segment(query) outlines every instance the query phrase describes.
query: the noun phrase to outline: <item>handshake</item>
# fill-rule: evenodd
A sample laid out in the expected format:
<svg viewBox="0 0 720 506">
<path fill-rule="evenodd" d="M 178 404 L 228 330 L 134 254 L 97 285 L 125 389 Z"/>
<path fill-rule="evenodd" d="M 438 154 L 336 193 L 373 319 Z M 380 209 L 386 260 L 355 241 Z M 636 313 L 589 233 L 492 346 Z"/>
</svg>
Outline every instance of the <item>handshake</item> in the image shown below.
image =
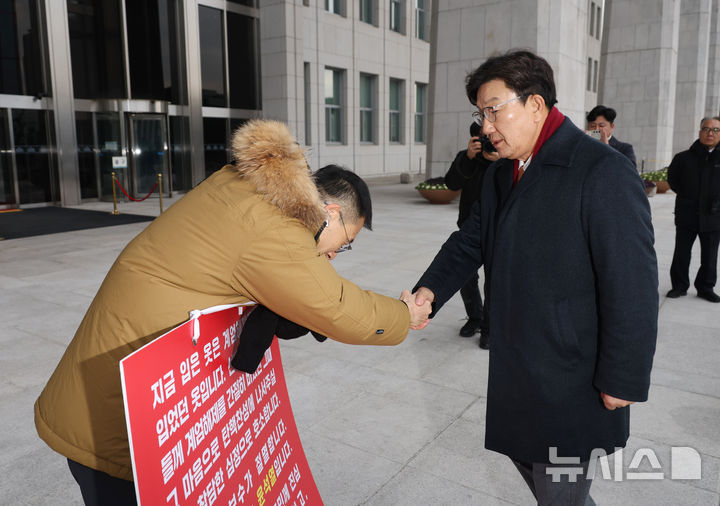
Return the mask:
<svg viewBox="0 0 720 506">
<path fill-rule="evenodd" d="M 432 311 L 432 303 L 434 299 L 434 293 L 430 290 L 424 287 L 420 287 L 413 295 L 409 290 L 403 290 L 399 298 L 407 305 L 410 313 L 410 328 L 414 330 L 420 330 L 426 327 L 429 323 L 429 316 Z"/>
</svg>

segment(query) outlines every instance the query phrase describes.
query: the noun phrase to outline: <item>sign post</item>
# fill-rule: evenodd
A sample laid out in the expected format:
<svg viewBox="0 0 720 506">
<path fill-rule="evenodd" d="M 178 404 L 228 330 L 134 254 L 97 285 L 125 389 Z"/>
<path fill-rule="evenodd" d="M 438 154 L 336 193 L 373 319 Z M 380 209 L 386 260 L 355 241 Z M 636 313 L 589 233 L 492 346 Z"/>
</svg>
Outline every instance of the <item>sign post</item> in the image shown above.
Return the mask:
<svg viewBox="0 0 720 506">
<path fill-rule="evenodd" d="M 138 503 L 148 505 L 249 505 L 268 506 L 322 504 L 299 439 L 287 392 L 277 338 L 266 353 L 257 371 L 251 375 L 235 370 L 230 363 L 241 328 L 253 306 L 219 306 L 207 310 L 191 312 L 191 319 L 133 353 L 120 362 L 128 432 Z"/>
</svg>

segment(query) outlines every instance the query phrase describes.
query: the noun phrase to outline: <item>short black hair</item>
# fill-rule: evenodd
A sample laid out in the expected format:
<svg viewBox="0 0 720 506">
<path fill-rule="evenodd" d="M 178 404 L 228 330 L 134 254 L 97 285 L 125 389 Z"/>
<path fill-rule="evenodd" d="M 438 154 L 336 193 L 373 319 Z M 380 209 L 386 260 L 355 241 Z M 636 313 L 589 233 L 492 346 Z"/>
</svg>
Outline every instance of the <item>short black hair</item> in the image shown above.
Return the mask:
<svg viewBox="0 0 720 506">
<path fill-rule="evenodd" d="M 601 105 L 597 105 L 588 113 L 586 118 L 587 122 L 592 122 L 596 120 L 598 116 L 602 116 L 609 121 L 610 124 L 613 124 L 617 115 L 616 111 L 612 108 Z"/>
<path fill-rule="evenodd" d="M 541 57 L 527 50 L 511 50 L 504 54 L 490 57 L 476 69 L 466 77 L 466 92 L 471 104 L 476 105 L 478 91 L 483 84 L 496 79 L 502 80 L 508 88 L 512 89 L 518 96 L 522 97 L 522 102 L 526 103 L 528 96 L 534 94 L 542 96 L 548 109 L 552 108 L 557 102 L 553 70 L 547 61 Z"/>
<path fill-rule="evenodd" d="M 363 179 L 348 169 L 335 165 L 327 165 L 318 170 L 313 174 L 313 178 L 320 194 L 323 199 L 338 203 L 344 208 L 346 216 L 351 222 L 356 223 L 360 218 L 364 218 L 364 227 L 372 231 L 372 206 L 369 188 Z"/>
</svg>

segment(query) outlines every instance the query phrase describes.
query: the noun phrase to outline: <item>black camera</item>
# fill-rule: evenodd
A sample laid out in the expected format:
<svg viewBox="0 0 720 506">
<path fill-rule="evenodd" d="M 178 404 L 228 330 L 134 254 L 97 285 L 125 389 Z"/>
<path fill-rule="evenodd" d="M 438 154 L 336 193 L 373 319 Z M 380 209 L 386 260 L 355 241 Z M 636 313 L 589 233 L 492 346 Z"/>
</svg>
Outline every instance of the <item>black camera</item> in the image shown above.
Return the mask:
<svg viewBox="0 0 720 506">
<path fill-rule="evenodd" d="M 482 142 L 482 150 L 487 153 L 493 153 L 497 151 L 487 136 L 482 135 L 481 128 L 477 123 L 473 122 L 470 126 L 470 137 L 479 137 L 479 140 L 474 142 Z"/>
<path fill-rule="evenodd" d="M 480 141 L 482 144 L 482 148 L 484 152 L 489 153 L 493 153 L 497 151 L 497 150 L 487 136 L 481 136 Z"/>
</svg>

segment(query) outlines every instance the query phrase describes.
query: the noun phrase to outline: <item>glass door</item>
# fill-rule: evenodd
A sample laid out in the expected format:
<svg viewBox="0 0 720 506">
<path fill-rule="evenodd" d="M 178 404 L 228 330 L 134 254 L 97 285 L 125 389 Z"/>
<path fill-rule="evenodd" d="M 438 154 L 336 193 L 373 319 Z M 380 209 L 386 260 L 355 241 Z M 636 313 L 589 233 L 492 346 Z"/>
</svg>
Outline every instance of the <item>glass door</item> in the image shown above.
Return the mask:
<svg viewBox="0 0 720 506">
<path fill-rule="evenodd" d="M 136 198 L 144 198 L 151 190 L 158 179 L 158 174 L 162 174 L 163 180 L 163 187 L 167 188 L 169 170 L 167 134 L 167 120 L 164 114 L 129 114 L 130 143 L 129 160 L 132 196 Z"/>
</svg>

